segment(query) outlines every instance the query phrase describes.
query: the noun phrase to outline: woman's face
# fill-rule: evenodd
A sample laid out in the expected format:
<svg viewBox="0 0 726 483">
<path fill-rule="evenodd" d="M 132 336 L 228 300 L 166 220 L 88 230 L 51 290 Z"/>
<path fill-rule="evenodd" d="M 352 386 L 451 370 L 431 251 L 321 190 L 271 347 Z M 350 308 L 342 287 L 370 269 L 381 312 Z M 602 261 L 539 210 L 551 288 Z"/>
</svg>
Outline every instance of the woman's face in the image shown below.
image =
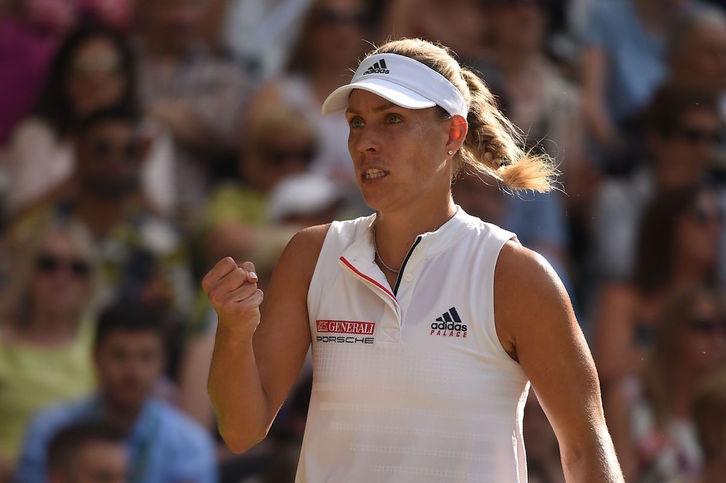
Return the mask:
<svg viewBox="0 0 726 483">
<path fill-rule="evenodd" d="M 42 244 L 34 263 L 34 270 L 31 281 L 31 295 L 33 308 L 42 307 L 44 311 L 61 316 L 77 314 L 87 301 L 90 293 L 90 264 L 87 256 L 76 241 L 66 234 L 60 233 L 54 233 Z"/>
<path fill-rule="evenodd" d="M 696 28 L 690 35 L 682 49 L 681 54 L 675 60 L 674 70 L 677 77 L 685 81 L 713 89 L 717 91 L 726 89 L 726 23 L 716 21 Z"/>
<path fill-rule="evenodd" d="M 538 0 L 504 0 L 498 5 L 490 8 L 487 17 L 487 26 L 498 45 L 504 48 L 513 49 L 518 51 L 537 52 L 543 48 L 547 24 L 546 13 Z"/>
<path fill-rule="evenodd" d="M 312 47 L 310 51 L 314 59 L 320 59 L 331 67 L 344 69 L 353 65 L 366 46 L 362 40 L 365 36 L 365 11 L 363 2 L 356 0 L 322 0 L 314 8 L 313 29 L 309 39 Z"/>
<path fill-rule="evenodd" d="M 67 80 L 67 93 L 77 116 L 87 115 L 95 110 L 113 105 L 121 100 L 128 86 L 126 77 L 122 69 L 122 61 L 121 54 L 117 51 L 112 42 L 105 38 L 100 37 L 87 40 L 80 46 L 72 57 Z"/>
<path fill-rule="evenodd" d="M 682 360 L 693 367 L 695 371 L 704 374 L 718 367 L 726 361 L 726 320 L 711 297 L 703 295 L 698 299 L 694 305 L 691 319 L 687 323 L 680 338 Z"/>
<path fill-rule="evenodd" d="M 414 203 L 440 197 L 444 200 L 450 191 L 451 165 L 446 154 L 450 122 L 439 119 L 436 108 L 414 110 L 402 108 L 372 93 L 355 88 L 350 95 L 346 117 L 350 129 L 348 145 L 360 189 L 368 205 L 375 210 L 393 210 L 404 209 Z"/>
<path fill-rule="evenodd" d="M 684 112 L 675 128 L 670 134 L 656 137 L 655 142 L 652 146 L 657 159 L 656 168 L 664 169 L 679 174 L 675 177 L 679 183 L 690 184 L 700 181 L 716 157 L 718 147 L 722 137 L 723 127 L 718 115 L 715 111 L 704 108 L 696 108 Z"/>
<path fill-rule="evenodd" d="M 706 268 L 714 265 L 718 256 L 719 242 L 722 226 L 722 215 L 714 194 L 709 191 L 704 191 L 698 195 L 690 209 L 679 218 L 676 225 L 676 252 L 685 262 Z"/>
</svg>

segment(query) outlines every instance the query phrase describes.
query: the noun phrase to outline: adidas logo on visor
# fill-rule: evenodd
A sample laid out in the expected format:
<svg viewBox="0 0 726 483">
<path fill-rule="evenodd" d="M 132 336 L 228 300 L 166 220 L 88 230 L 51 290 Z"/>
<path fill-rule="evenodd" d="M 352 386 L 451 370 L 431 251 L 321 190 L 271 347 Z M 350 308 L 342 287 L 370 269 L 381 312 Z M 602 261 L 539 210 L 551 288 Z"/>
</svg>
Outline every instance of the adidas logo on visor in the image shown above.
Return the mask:
<svg viewBox="0 0 726 483">
<path fill-rule="evenodd" d="M 379 60 L 381 61 L 376 62 L 365 71 L 362 75 L 375 74 L 389 74 L 390 72 L 387 67 L 384 59 Z"/>
</svg>

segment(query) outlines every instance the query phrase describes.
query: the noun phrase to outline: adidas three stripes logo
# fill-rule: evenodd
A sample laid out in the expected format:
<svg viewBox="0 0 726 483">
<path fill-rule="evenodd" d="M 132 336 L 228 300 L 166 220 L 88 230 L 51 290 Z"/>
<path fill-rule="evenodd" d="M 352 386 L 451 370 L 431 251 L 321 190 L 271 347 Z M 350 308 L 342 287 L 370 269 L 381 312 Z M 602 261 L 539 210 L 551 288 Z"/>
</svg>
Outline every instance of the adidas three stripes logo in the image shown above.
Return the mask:
<svg viewBox="0 0 726 483">
<path fill-rule="evenodd" d="M 466 324 L 463 324 L 455 307 L 451 307 L 448 311 L 437 317 L 430 327 L 430 335 L 454 337 L 466 337 L 468 329 Z"/>
</svg>

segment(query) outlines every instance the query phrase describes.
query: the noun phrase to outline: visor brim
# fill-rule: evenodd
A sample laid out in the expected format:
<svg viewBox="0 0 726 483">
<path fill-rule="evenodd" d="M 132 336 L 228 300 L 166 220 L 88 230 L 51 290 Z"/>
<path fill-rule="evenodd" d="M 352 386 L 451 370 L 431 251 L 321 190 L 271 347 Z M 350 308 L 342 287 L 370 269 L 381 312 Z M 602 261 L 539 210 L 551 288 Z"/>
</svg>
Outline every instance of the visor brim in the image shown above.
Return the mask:
<svg viewBox="0 0 726 483">
<path fill-rule="evenodd" d="M 322 106 L 322 114 L 330 114 L 341 111 L 346 109 L 348 105 L 348 99 L 351 91 L 355 89 L 362 89 L 377 95 L 401 107 L 409 109 L 422 109 L 432 107 L 436 105 L 436 103 L 418 94 L 412 90 L 392 82 L 377 78 L 362 79 L 350 84 L 345 85 L 340 87 L 335 90 L 327 97 Z"/>
</svg>

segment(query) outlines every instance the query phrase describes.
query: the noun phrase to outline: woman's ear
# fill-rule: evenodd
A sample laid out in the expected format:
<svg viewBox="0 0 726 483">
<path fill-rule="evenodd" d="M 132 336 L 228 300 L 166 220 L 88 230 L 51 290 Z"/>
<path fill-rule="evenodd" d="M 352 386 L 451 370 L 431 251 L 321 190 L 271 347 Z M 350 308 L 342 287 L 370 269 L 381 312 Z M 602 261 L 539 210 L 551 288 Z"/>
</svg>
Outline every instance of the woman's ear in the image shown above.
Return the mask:
<svg viewBox="0 0 726 483">
<path fill-rule="evenodd" d="M 467 135 L 468 129 L 467 121 L 461 115 L 454 115 L 450 120 L 448 138 L 447 145 L 446 143 L 447 150 L 451 150 L 455 152 L 463 145 Z"/>
</svg>

